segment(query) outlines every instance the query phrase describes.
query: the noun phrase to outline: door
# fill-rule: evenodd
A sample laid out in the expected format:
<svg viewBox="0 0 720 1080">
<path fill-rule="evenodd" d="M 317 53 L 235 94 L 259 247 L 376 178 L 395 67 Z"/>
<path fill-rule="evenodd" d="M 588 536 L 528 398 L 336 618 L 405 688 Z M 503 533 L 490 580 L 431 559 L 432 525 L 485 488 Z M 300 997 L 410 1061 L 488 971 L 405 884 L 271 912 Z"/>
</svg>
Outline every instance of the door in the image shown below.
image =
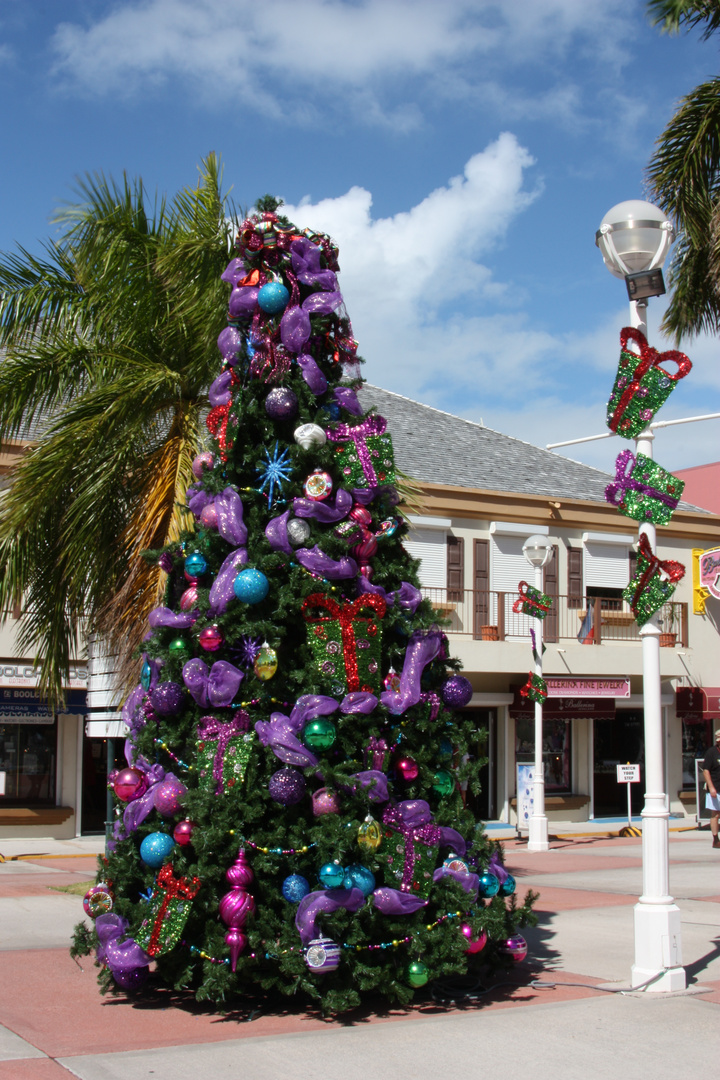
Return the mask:
<svg viewBox="0 0 720 1080">
<path fill-rule="evenodd" d="M 489 571 L 489 544 L 487 540 L 476 539 L 474 543 L 474 582 L 473 586 L 474 598 L 474 638 L 481 638 L 481 627 L 488 624 L 490 620 Z"/>
<path fill-rule="evenodd" d="M 641 764 L 641 782 L 631 784 L 631 804 L 633 816 L 642 810 L 644 798 L 644 745 L 643 712 L 634 710 L 618 710 L 614 720 L 593 720 L 594 766 L 594 817 L 627 817 L 627 785 L 617 783 L 617 764 Z"/>
<path fill-rule="evenodd" d="M 553 598 L 553 604 L 543 623 L 543 640 L 549 642 L 558 642 L 558 598 L 559 594 L 558 579 L 558 546 L 553 544 L 551 556 L 544 569 L 544 592 Z"/>
</svg>

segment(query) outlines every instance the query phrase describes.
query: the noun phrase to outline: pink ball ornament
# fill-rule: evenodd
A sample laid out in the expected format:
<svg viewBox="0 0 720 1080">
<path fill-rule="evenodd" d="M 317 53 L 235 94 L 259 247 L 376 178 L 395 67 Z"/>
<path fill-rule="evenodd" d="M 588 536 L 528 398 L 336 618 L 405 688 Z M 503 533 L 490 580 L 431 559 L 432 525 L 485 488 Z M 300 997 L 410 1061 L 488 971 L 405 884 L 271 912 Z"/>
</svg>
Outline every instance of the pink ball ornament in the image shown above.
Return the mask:
<svg viewBox="0 0 720 1080">
<path fill-rule="evenodd" d="M 135 768 L 128 768 L 121 771 L 117 776 L 113 784 L 113 789 L 117 797 L 124 802 L 130 802 L 142 796 L 147 789 L 147 782 L 145 773 Z"/>
<path fill-rule="evenodd" d="M 197 606 L 198 598 L 197 586 L 193 583 L 189 588 L 185 590 L 180 599 L 180 609 L 185 612 L 193 610 Z"/>
<path fill-rule="evenodd" d="M 305 481 L 303 490 L 306 497 L 315 501 L 321 501 L 327 499 L 331 493 L 333 488 L 333 484 L 332 479 L 328 473 L 317 468 Z"/>
<path fill-rule="evenodd" d="M 418 766 L 414 759 L 407 757 L 403 757 L 397 761 L 396 766 L 402 777 L 407 783 L 417 778 L 419 771 Z"/>
<path fill-rule="evenodd" d="M 198 640 L 201 647 L 207 651 L 212 652 L 219 650 L 224 642 L 224 636 L 221 630 L 217 625 L 213 625 L 205 628 L 198 634 Z"/>
<path fill-rule="evenodd" d="M 178 779 L 168 778 L 159 783 L 154 791 L 154 807 L 162 816 L 172 816 L 180 811 L 183 798 L 188 790 Z"/>
<path fill-rule="evenodd" d="M 365 562 L 376 554 L 378 546 L 376 538 L 366 530 L 366 534 L 361 542 L 353 548 L 353 552 L 361 562 Z"/>
<path fill-rule="evenodd" d="M 173 837 L 176 843 L 181 846 L 187 846 L 192 842 L 192 838 L 196 825 L 187 818 L 177 824 L 173 832 Z"/>
<path fill-rule="evenodd" d="M 487 935 L 485 931 L 481 930 L 477 938 L 473 940 L 473 929 L 469 924 L 463 923 L 460 927 L 461 932 L 467 940 L 468 944 L 466 950 L 466 954 L 475 954 L 480 952 L 485 946 L 487 942 Z"/>
<path fill-rule="evenodd" d="M 360 572 L 367 580 L 371 580 L 374 573 L 374 569 L 370 565 L 366 564 L 360 564 Z"/>
<path fill-rule="evenodd" d="M 340 804 L 336 792 L 329 790 L 325 788 L 321 788 L 313 793 L 312 798 L 313 812 L 314 816 L 322 816 L 328 814 L 335 814 L 340 812 Z"/>
<path fill-rule="evenodd" d="M 204 471 L 212 469 L 215 463 L 214 458 L 211 452 L 206 451 L 197 455 L 193 460 L 191 468 L 194 475 L 198 480 L 202 479 Z"/>
<path fill-rule="evenodd" d="M 372 523 L 372 514 L 367 508 L 359 504 L 355 504 L 350 511 L 349 518 L 367 528 Z"/>
<path fill-rule="evenodd" d="M 200 515 L 200 523 L 206 528 L 210 530 L 217 530 L 218 526 L 218 517 L 217 510 L 214 503 L 208 503 L 203 508 Z"/>
<path fill-rule="evenodd" d="M 499 951 L 516 963 L 523 961 L 527 955 L 528 947 L 526 940 L 520 935 L 516 934 L 499 943 Z"/>
</svg>

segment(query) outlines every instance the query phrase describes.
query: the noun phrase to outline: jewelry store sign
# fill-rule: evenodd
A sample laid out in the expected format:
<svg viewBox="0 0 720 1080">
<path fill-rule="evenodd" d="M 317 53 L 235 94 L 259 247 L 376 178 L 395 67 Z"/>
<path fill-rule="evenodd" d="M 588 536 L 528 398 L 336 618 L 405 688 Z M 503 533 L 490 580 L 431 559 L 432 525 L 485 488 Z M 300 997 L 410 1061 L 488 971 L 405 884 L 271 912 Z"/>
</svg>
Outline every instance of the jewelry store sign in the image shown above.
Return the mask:
<svg viewBox="0 0 720 1080">
<path fill-rule="evenodd" d="M 592 678 L 554 677 L 550 676 L 546 678 L 548 693 L 548 698 L 630 698 L 630 679 L 605 677 Z"/>
</svg>

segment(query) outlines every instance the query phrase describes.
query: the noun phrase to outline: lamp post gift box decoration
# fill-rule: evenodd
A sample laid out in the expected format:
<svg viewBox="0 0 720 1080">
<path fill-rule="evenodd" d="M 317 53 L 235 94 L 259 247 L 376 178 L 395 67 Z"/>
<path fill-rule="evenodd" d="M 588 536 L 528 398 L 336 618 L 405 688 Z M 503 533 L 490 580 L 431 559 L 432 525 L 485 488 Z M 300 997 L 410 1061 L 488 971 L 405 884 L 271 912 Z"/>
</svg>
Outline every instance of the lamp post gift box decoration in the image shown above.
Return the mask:
<svg viewBox="0 0 720 1080">
<path fill-rule="evenodd" d="M 607 408 L 607 422 L 609 429 L 625 438 L 636 438 L 648 425 L 654 415 L 667 399 L 678 381 L 690 372 L 692 364 L 686 355 L 676 350 L 671 350 L 661 353 L 650 346 L 641 331 L 632 327 L 625 327 L 621 332 L 621 354 L 616 378 Z M 662 363 L 673 363 L 678 367 L 676 372 L 666 370 Z M 627 343 L 631 340 L 639 347 L 639 354 L 630 350 Z"/>
<path fill-rule="evenodd" d="M 523 580 L 518 585 L 518 596 L 513 605 L 513 613 L 521 613 L 543 620 L 549 612 L 552 605 L 552 597 L 533 587 Z"/>
<path fill-rule="evenodd" d="M 622 594 L 630 606 L 639 626 L 644 625 L 661 606 L 670 600 L 677 584 L 685 574 L 685 567 L 679 562 L 672 560 L 661 560 L 653 553 L 646 535 L 641 534 L 639 540 L 637 570 L 633 578 Z"/>
<path fill-rule="evenodd" d="M 619 454 L 616 460 L 616 472 L 615 481 L 605 487 L 605 499 L 617 508 L 620 513 L 635 520 L 651 522 L 657 525 L 667 525 L 678 504 L 686 483 L 663 468 L 652 459 L 640 453 L 635 455 L 628 448 Z"/>
<path fill-rule="evenodd" d="M 542 704 L 547 698 L 548 691 L 546 680 L 541 676 L 531 672 L 528 676 L 528 680 L 526 684 L 520 688 L 520 695 L 533 702 Z"/>
</svg>

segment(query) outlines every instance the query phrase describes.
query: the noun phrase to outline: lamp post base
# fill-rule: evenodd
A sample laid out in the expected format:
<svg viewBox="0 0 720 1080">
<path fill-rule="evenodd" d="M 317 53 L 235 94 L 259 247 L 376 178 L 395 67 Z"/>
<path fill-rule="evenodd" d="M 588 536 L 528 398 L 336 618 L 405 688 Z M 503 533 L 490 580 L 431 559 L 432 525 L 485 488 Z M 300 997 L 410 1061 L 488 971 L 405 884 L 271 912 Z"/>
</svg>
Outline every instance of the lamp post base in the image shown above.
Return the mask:
<svg viewBox="0 0 720 1080">
<path fill-rule="evenodd" d="M 634 907 L 635 962 L 632 967 L 631 977 L 632 987 L 653 980 L 643 990 L 648 993 L 680 991 L 686 989 L 686 974 L 682 964 L 681 937 L 681 911 L 674 903 L 660 904 L 645 903 L 641 901 Z"/>
<path fill-rule="evenodd" d="M 544 815 L 533 815 L 529 817 L 528 852 L 541 852 L 549 850 L 548 827 L 548 818 Z"/>
</svg>

